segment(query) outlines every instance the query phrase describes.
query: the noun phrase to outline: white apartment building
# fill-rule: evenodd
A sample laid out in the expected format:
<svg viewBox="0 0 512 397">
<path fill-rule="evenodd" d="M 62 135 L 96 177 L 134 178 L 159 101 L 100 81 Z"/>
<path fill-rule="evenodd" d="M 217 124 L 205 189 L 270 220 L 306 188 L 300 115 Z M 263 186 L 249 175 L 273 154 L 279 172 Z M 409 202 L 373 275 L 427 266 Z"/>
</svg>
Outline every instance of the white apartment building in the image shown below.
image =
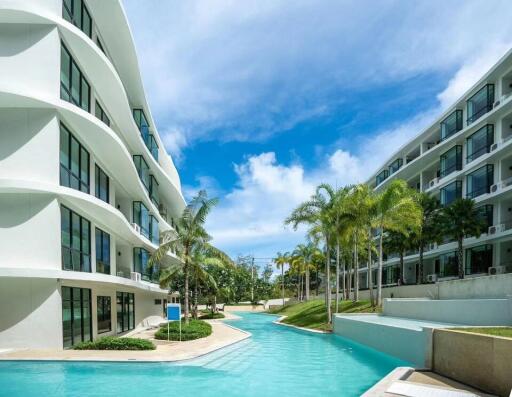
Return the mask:
<svg viewBox="0 0 512 397">
<path fill-rule="evenodd" d="M 125 334 L 144 322 L 148 316 L 163 314 L 167 291 L 158 287 L 159 268 L 147 268 L 148 257 L 158 247 L 160 233 L 174 228 L 174 222 L 185 206 L 178 174 L 159 137 L 144 92 L 134 43 L 123 7 L 119 0 L 0 0 L 0 348 L 65 348 L 100 336 Z M 170 253 L 165 265 L 178 259 Z"/>
<path fill-rule="evenodd" d="M 376 191 L 380 191 L 394 178 L 404 179 L 412 188 L 437 196 L 442 206 L 448 205 L 457 198 L 466 197 L 474 199 L 482 217 L 486 220 L 488 228 L 479 238 L 469 237 L 464 240 L 464 265 L 466 277 L 471 277 L 512 272 L 512 51 L 510 51 L 467 92 L 431 125 L 396 151 L 367 182 Z M 456 241 L 438 245 L 434 244 L 426 248 L 422 284 L 458 278 L 456 251 Z M 399 258 L 397 254 L 387 256 L 383 270 L 383 285 L 397 285 L 400 275 Z M 412 251 L 405 255 L 404 280 L 406 284 L 416 284 L 418 269 L 418 252 Z M 368 287 L 368 268 L 362 268 L 359 274 L 361 288 Z M 374 263 L 373 274 L 377 271 Z"/>
</svg>

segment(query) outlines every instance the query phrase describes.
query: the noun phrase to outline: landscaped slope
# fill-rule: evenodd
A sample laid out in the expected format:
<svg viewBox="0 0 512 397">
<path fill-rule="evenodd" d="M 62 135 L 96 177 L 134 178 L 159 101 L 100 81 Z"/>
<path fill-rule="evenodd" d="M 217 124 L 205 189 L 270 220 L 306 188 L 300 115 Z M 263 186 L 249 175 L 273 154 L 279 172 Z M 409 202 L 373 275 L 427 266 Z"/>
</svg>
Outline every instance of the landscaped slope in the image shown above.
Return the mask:
<svg viewBox="0 0 512 397">
<path fill-rule="evenodd" d="M 324 300 L 315 299 L 315 300 L 287 305 L 276 309 L 269 310 L 268 313 L 288 316 L 281 321 L 287 324 L 324 331 L 330 331 L 331 327 L 327 323 L 327 313 Z M 341 301 L 339 304 L 339 313 L 358 313 L 379 311 L 379 309 L 375 310 L 371 306 L 369 301 L 361 301 L 357 302 L 347 301 Z M 335 304 L 333 303 L 332 307 L 334 313 Z"/>
</svg>

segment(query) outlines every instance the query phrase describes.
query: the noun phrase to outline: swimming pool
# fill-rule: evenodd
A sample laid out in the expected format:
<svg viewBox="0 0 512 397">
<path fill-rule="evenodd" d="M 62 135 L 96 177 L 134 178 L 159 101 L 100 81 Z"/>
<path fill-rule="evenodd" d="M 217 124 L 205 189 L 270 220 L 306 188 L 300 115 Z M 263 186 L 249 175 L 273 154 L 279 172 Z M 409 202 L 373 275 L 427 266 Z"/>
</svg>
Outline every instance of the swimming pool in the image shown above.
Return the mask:
<svg viewBox="0 0 512 397">
<path fill-rule="evenodd" d="M 394 368 L 408 363 L 331 334 L 315 334 L 273 324 L 275 317 L 263 314 L 241 313 L 242 320 L 232 321 L 233 325 L 252 333 L 252 337 L 235 345 L 193 360 L 179 363 L 102 363 L 80 362 L 0 362 L 0 396 L 46 396 L 50 397 L 129 396 L 229 397 L 306 396 L 358 396 Z"/>
</svg>

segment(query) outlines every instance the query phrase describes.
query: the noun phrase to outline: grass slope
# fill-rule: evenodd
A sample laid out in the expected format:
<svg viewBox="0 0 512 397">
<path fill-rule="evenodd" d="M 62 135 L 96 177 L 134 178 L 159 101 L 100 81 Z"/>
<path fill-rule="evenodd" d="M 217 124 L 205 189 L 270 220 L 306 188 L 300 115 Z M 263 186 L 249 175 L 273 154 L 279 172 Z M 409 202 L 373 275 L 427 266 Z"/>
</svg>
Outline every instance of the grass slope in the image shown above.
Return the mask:
<svg viewBox="0 0 512 397">
<path fill-rule="evenodd" d="M 288 316 L 281 322 L 288 324 L 325 331 L 330 331 L 331 327 L 327 323 L 327 311 L 323 300 L 316 299 L 306 302 L 297 303 L 274 309 L 268 311 L 268 313 Z M 341 301 L 339 305 L 339 313 L 358 313 L 375 312 L 371 306 L 369 301 L 360 301 L 355 303 L 351 301 Z M 333 303 L 332 307 L 334 313 L 335 304 Z M 380 310 L 377 308 L 377 312 Z"/>
<path fill-rule="evenodd" d="M 468 332 L 482 334 L 497 336 L 503 337 L 512 338 L 512 327 L 486 327 L 482 328 L 454 328 L 454 330 L 458 330 Z"/>
</svg>

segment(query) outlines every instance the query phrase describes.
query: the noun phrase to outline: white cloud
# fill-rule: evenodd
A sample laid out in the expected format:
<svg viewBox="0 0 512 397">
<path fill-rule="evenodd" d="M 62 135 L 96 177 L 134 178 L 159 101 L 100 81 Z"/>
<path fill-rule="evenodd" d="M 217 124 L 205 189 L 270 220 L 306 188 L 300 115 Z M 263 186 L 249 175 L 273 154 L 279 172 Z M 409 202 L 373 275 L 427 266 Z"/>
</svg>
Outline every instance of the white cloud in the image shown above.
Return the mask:
<svg viewBox="0 0 512 397">
<path fill-rule="evenodd" d="M 183 149 L 187 147 L 188 143 L 187 138 L 185 134 L 181 129 L 175 128 L 169 128 L 164 130 L 160 134 L 166 150 L 168 151 L 176 163 L 179 164 L 183 159 Z"/>
</svg>

